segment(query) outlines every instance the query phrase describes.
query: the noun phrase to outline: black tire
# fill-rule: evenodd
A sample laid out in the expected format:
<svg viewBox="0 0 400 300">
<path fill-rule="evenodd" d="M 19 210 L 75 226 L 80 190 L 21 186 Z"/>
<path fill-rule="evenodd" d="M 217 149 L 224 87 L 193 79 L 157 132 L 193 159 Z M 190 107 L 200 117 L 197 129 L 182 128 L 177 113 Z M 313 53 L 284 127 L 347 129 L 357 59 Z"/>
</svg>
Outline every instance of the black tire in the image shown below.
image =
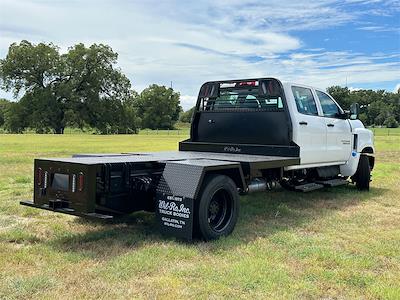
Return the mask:
<svg viewBox="0 0 400 300">
<path fill-rule="evenodd" d="M 197 231 L 204 240 L 211 240 L 228 235 L 232 232 L 237 222 L 239 211 L 239 196 L 236 185 L 230 177 L 223 175 L 208 175 L 205 179 L 200 192 L 197 205 L 196 222 Z"/>
<path fill-rule="evenodd" d="M 360 190 L 369 190 L 370 184 L 371 169 L 370 168 L 369 159 L 366 155 L 361 155 L 359 161 L 357 170 L 355 175 L 354 176 L 354 180 L 356 183 L 356 187 Z"/>
</svg>

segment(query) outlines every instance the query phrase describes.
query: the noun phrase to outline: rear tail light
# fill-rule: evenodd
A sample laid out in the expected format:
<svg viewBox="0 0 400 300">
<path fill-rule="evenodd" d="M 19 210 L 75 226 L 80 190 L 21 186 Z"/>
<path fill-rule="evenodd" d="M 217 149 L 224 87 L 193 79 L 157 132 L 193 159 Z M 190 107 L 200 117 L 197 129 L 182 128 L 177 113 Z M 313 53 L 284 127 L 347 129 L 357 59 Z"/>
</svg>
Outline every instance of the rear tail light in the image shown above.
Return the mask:
<svg viewBox="0 0 400 300">
<path fill-rule="evenodd" d="M 76 192 L 76 176 L 77 178 L 76 174 L 73 174 L 72 179 L 72 192 Z"/>
<path fill-rule="evenodd" d="M 44 188 L 47 188 L 48 184 L 48 171 L 45 171 L 44 174 Z"/>
<path fill-rule="evenodd" d="M 37 171 L 37 185 L 40 186 L 42 185 L 43 176 L 43 172 L 42 168 L 38 168 Z"/>
<path fill-rule="evenodd" d="M 238 82 L 237 85 L 240 86 L 258 86 L 258 81 L 246 81 L 242 82 Z"/>
<path fill-rule="evenodd" d="M 81 171 L 78 175 L 78 190 L 79 192 L 83 191 L 84 187 L 84 175 Z"/>
</svg>

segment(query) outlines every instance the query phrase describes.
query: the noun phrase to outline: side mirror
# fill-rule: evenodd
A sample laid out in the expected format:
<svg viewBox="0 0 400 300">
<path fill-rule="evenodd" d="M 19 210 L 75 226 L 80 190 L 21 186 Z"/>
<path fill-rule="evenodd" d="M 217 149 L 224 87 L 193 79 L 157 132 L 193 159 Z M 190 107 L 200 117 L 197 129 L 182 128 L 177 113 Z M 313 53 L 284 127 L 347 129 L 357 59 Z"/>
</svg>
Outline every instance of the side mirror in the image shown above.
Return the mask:
<svg viewBox="0 0 400 300">
<path fill-rule="evenodd" d="M 358 103 L 353 103 L 350 107 L 350 119 L 353 120 L 358 119 L 358 118 L 360 111 L 360 107 Z"/>
</svg>

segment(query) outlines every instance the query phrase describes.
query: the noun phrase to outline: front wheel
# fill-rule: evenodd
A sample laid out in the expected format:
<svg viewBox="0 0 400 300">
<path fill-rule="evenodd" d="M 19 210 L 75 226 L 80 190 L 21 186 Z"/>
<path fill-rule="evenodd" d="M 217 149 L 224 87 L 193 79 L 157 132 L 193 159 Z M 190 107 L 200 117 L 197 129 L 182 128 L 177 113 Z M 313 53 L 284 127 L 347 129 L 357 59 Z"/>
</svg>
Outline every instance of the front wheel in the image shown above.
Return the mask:
<svg viewBox="0 0 400 300">
<path fill-rule="evenodd" d="M 358 167 L 356 172 L 352 179 L 356 182 L 356 187 L 360 190 L 369 190 L 370 184 L 371 170 L 368 157 L 364 155 L 361 155 L 359 161 Z"/>
<path fill-rule="evenodd" d="M 210 240 L 219 238 L 221 236 L 229 235 L 233 230 L 237 222 L 239 210 L 239 197 L 236 185 L 230 177 L 223 175 L 209 175 L 206 178 L 201 191 L 197 208 L 197 222 L 198 231 L 205 240 Z"/>
</svg>

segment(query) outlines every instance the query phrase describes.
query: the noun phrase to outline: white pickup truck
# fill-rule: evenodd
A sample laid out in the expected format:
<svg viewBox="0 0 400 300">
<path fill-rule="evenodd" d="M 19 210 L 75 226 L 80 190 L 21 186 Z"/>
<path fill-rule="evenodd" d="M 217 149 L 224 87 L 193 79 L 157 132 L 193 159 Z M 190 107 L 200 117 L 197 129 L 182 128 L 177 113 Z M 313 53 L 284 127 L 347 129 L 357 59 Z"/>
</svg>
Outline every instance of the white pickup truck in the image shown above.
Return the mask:
<svg viewBox="0 0 400 300">
<path fill-rule="evenodd" d="M 339 174 L 345 178 L 350 176 L 360 190 L 369 189 L 370 172 L 374 166 L 374 155 L 373 132 L 365 128 L 358 118 L 358 104 L 353 105 L 350 111 L 344 111 L 334 99 L 327 92 L 322 89 L 294 83 L 282 83 L 285 93 L 293 127 L 293 140 L 300 148 L 300 165 L 285 167 L 286 170 L 304 170 L 303 173 L 312 168 L 335 166 L 339 168 Z M 292 176 L 289 181 L 293 180 Z"/>
<path fill-rule="evenodd" d="M 49 158 L 35 159 L 34 201 L 20 201 L 25 205 L 78 216 L 108 219 L 120 214 L 127 214 L 140 210 L 155 211 L 158 224 L 161 232 L 181 238 L 190 239 L 195 235 L 208 240 L 232 233 L 237 221 L 239 210 L 239 194 L 268 190 L 279 182 L 284 188 L 300 192 L 353 183 L 361 190 L 368 190 L 374 162 L 373 132 L 364 128 L 363 124 L 357 119 L 359 107 L 355 105 L 346 113 L 331 96 L 321 89 L 294 83 L 284 83 L 274 78 L 259 78 L 208 82 L 202 85 L 192 118 L 190 138 L 179 143 L 179 151 L 169 152 L 129 152 L 113 154 L 77 154 L 70 158 Z"/>
</svg>

